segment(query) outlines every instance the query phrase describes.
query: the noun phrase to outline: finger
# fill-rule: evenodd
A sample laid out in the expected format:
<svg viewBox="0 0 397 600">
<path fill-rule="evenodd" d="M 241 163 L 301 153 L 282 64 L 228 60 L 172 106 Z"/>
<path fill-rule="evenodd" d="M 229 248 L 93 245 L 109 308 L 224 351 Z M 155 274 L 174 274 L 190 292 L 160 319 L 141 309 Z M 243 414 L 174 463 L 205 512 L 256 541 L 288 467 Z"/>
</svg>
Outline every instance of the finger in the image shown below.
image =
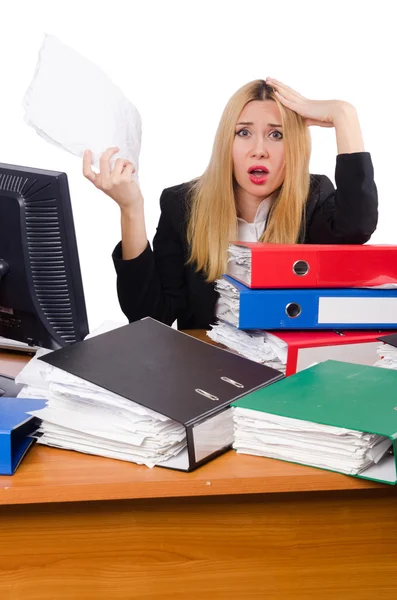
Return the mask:
<svg viewBox="0 0 397 600">
<path fill-rule="evenodd" d="M 295 112 L 302 117 L 306 118 L 306 116 L 305 105 L 300 104 L 296 102 L 288 100 L 282 96 L 276 91 L 275 93 L 280 102 L 286 107 L 291 110 Z"/>
<path fill-rule="evenodd" d="M 113 167 L 112 175 L 118 176 L 122 173 L 124 168 L 131 162 L 126 159 L 120 158 L 118 158 L 115 162 L 114 169 Z"/>
<path fill-rule="evenodd" d="M 96 178 L 96 174 L 92 169 L 92 153 L 90 150 L 86 150 L 83 155 L 83 175 L 90 181 L 95 184 Z"/>
<path fill-rule="evenodd" d="M 303 105 L 303 104 L 308 101 L 302 97 L 296 96 L 281 88 L 278 88 L 274 87 L 275 93 L 280 99 L 284 99 L 297 105 Z"/>
<path fill-rule="evenodd" d="M 281 89 L 292 94 L 300 96 L 300 94 L 295 90 L 284 83 L 276 79 L 272 78 L 268 78 L 267 81 L 272 84 L 276 87 Z"/>
<path fill-rule="evenodd" d="M 297 108 L 298 104 L 294 101 L 291 100 L 287 98 L 276 90 L 275 93 L 275 94 L 280 101 L 283 105 L 294 110 Z"/>
<path fill-rule="evenodd" d="M 133 179 L 133 173 L 135 172 L 135 168 L 133 164 L 130 161 L 125 167 L 123 171 L 122 172 L 122 179 L 126 181 L 132 181 Z"/>
<path fill-rule="evenodd" d="M 275 79 L 270 78 L 269 81 L 270 85 L 271 85 L 281 92 L 285 97 L 290 100 L 305 100 L 305 98 L 300 94 L 285 84 L 282 83 Z"/>
<path fill-rule="evenodd" d="M 100 157 L 100 173 L 103 181 L 107 182 L 110 177 L 110 170 L 111 172 L 110 163 L 110 158 L 114 155 L 119 151 L 119 147 L 111 147 L 106 150 Z"/>
</svg>

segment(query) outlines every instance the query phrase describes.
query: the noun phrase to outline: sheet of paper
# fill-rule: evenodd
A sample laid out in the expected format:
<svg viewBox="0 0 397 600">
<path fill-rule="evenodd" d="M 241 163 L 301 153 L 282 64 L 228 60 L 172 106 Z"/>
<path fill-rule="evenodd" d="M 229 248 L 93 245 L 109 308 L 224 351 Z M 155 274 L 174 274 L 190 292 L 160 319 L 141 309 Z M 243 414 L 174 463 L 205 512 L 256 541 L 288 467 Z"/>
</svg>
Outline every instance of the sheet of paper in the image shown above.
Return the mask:
<svg viewBox="0 0 397 600">
<path fill-rule="evenodd" d="M 120 150 L 113 160 L 119 157 L 126 158 L 134 164 L 136 171 L 135 178 L 138 179 L 139 157 L 141 145 L 141 118 L 137 109 L 99 67 L 51 35 L 45 35 L 39 54 L 37 66 L 32 80 L 24 96 L 25 122 L 34 129 L 43 139 L 82 158 L 84 150 L 91 149 L 93 153 L 93 165 L 98 168 L 100 155 L 109 147 L 118 146 Z"/>
<path fill-rule="evenodd" d="M 29 361 L 15 378 L 15 383 L 28 386 L 42 390 L 44 394 L 48 390 L 49 384 L 49 378 L 52 371 L 53 367 L 37 359 L 51 352 L 51 350 L 40 348 L 37 351 L 34 357 Z M 30 397 L 28 396 L 22 396 L 20 391 L 19 397 Z"/>
</svg>

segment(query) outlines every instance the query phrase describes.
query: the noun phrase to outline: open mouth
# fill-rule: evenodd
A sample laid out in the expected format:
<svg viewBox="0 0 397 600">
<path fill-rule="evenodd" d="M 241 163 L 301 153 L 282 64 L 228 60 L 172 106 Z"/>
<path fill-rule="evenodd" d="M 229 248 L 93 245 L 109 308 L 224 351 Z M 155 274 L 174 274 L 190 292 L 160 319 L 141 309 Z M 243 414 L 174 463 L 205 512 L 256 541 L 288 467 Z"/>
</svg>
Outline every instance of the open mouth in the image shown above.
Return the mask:
<svg viewBox="0 0 397 600">
<path fill-rule="evenodd" d="M 253 166 L 248 169 L 248 171 L 249 177 L 252 183 L 258 184 L 262 184 L 266 183 L 267 179 L 268 179 L 269 171 L 267 167 L 261 166 Z"/>
<path fill-rule="evenodd" d="M 263 176 L 268 174 L 269 172 L 267 168 L 265 167 L 251 167 L 248 171 L 250 175 L 253 175 L 259 177 L 263 177 Z"/>
</svg>

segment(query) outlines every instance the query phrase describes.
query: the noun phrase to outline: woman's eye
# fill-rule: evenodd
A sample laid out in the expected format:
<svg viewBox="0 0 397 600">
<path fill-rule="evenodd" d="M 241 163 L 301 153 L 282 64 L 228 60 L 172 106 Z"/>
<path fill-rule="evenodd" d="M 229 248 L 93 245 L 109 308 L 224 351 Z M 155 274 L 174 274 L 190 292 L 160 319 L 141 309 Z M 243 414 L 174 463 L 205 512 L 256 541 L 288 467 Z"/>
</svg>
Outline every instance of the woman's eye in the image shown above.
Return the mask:
<svg viewBox="0 0 397 600">
<path fill-rule="evenodd" d="M 276 140 L 280 140 L 283 139 L 283 135 L 282 132 L 278 131 L 274 131 L 270 133 L 270 135 L 271 137 Z M 247 129 L 242 129 L 236 132 L 236 134 L 240 137 L 247 137 L 251 134 L 250 133 Z"/>
</svg>

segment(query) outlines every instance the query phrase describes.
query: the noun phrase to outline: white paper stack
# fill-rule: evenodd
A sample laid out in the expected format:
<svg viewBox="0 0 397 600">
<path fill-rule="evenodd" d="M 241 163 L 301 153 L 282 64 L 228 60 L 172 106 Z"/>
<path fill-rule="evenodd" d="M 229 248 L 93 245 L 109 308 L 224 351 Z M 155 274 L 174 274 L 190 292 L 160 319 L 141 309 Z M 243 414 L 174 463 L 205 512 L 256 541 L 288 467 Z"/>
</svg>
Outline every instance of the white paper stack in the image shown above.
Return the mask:
<svg viewBox="0 0 397 600">
<path fill-rule="evenodd" d="M 380 357 L 378 361 L 373 365 L 375 366 L 388 369 L 393 369 L 397 370 L 397 347 L 385 343 L 381 343 L 383 344 L 377 349 L 377 353 Z"/>
<path fill-rule="evenodd" d="M 47 349 L 39 348 L 36 353 L 36 354 L 25 366 L 15 378 L 16 383 L 24 386 L 17 396 L 20 397 L 27 398 L 48 399 L 49 397 L 49 378 L 51 371 L 51 366 L 37 359 L 53 351 Z"/>
<path fill-rule="evenodd" d="M 40 349 L 32 359 L 16 377 L 16 382 L 24 385 L 18 397 L 47 399 L 47 405 L 44 409 L 30 413 L 43 421 L 35 436 L 41 444 L 143 464 L 151 467 L 177 456 L 186 446 L 186 432 L 184 426 L 165 416 L 39 360 L 40 356 L 52 351 Z M 89 337 L 113 329 L 114 325 L 106 323 Z"/>
<path fill-rule="evenodd" d="M 240 330 L 225 322 L 220 322 L 212 326 L 211 330 L 207 331 L 207 335 L 214 341 L 223 345 L 228 348 L 249 359 L 264 365 L 277 369 L 285 374 L 288 348 L 287 343 L 276 336 L 263 330 L 252 330 L 248 331 Z"/>
<path fill-rule="evenodd" d="M 252 256 L 251 249 L 246 247 L 233 244 L 231 244 L 228 249 L 228 269 L 227 271 L 229 275 L 249 284 L 251 280 L 252 260 Z"/>
<path fill-rule="evenodd" d="M 372 465 L 378 463 L 392 445 L 392 441 L 388 437 L 304 421 L 243 408 L 233 408 L 234 432 L 235 440 L 233 446 L 239 453 L 268 457 L 336 471 L 352 475 L 360 473 Z"/>
<path fill-rule="evenodd" d="M 215 281 L 215 290 L 220 294 L 216 306 L 216 317 L 226 321 L 236 327 L 238 327 L 239 320 L 240 300 L 238 290 L 230 282 L 223 278 L 221 278 Z"/>
</svg>

